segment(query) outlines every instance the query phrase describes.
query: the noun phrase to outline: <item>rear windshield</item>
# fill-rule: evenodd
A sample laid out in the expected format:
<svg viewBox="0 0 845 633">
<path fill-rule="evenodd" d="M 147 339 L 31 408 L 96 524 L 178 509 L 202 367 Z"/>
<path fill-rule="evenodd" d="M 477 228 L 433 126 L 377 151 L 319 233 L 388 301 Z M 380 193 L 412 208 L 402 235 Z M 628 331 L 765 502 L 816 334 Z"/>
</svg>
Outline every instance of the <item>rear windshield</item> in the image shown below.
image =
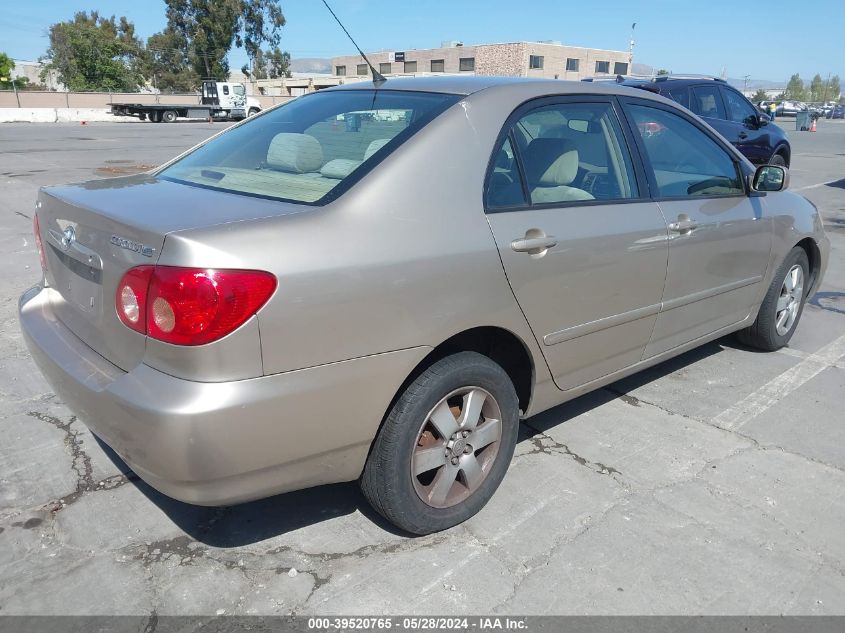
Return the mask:
<svg viewBox="0 0 845 633">
<path fill-rule="evenodd" d="M 399 91 L 351 90 L 317 93 L 299 98 L 233 129 L 194 151 L 161 172 L 160 177 L 182 183 L 250 195 L 311 204 L 324 204 L 338 196 L 403 142 L 461 97 L 454 95 Z"/>
</svg>

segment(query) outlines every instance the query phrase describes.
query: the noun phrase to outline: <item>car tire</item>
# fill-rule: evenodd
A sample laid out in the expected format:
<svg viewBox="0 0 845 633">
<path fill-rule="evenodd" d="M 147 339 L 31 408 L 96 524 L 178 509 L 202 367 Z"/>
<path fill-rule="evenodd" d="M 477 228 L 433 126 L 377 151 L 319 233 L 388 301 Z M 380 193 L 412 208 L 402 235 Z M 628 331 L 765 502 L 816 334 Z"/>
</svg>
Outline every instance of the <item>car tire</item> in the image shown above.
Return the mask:
<svg viewBox="0 0 845 633">
<path fill-rule="evenodd" d="M 177 119 L 177 112 L 170 110 L 168 110 L 163 112 L 161 116 L 161 120 L 166 123 L 174 123 Z"/>
<path fill-rule="evenodd" d="M 762 303 L 756 319 L 753 325 L 738 332 L 738 339 L 742 344 L 765 351 L 775 351 L 787 345 L 797 326 L 803 311 L 809 285 L 809 263 L 807 255 L 803 248 L 796 246 L 789 253 L 777 271 Z"/>
<path fill-rule="evenodd" d="M 769 161 L 769 164 L 783 167 L 788 168 L 787 162 L 784 157 L 779 153 L 775 153 Z"/>
<path fill-rule="evenodd" d="M 420 535 L 441 531 L 461 523 L 479 512 L 498 488 L 512 459 L 517 437 L 519 421 L 519 402 L 512 382 L 503 368 L 487 357 L 475 352 L 462 352 L 437 360 L 409 384 L 394 402 L 374 442 L 360 481 L 363 494 L 376 511 L 396 526 L 410 533 Z"/>
<path fill-rule="evenodd" d="M 251 117 L 259 113 L 260 111 L 259 109 L 255 108 L 250 108 L 248 112 L 248 117 Z"/>
</svg>

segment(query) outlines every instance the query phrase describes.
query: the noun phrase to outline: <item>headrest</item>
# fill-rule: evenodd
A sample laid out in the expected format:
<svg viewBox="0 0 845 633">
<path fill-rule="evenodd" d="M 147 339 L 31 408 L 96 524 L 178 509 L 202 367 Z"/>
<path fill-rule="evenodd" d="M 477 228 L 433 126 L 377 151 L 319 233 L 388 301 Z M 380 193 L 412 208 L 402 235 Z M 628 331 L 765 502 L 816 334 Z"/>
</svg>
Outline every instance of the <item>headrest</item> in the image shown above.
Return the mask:
<svg viewBox="0 0 845 633">
<path fill-rule="evenodd" d="M 529 186 L 554 186 L 569 185 L 577 176 L 579 165 L 578 152 L 575 145 L 571 140 L 554 138 L 535 138 L 528 145 L 525 151 L 525 171 L 531 181 Z"/>
<path fill-rule="evenodd" d="M 390 142 L 391 139 L 377 139 L 372 141 L 368 146 L 364 154 L 364 160 L 368 159 L 385 145 Z"/>
<path fill-rule="evenodd" d="M 321 168 L 320 172 L 323 177 L 341 180 L 345 178 L 355 169 L 361 165 L 361 161 L 349 159 L 334 159 L 329 161 Z"/>
<path fill-rule="evenodd" d="M 267 156 L 267 166 L 287 172 L 298 173 L 314 172 L 319 170 L 323 161 L 323 155 L 321 145 L 315 137 L 299 133 L 279 133 L 272 140 L 269 146 Z"/>
</svg>

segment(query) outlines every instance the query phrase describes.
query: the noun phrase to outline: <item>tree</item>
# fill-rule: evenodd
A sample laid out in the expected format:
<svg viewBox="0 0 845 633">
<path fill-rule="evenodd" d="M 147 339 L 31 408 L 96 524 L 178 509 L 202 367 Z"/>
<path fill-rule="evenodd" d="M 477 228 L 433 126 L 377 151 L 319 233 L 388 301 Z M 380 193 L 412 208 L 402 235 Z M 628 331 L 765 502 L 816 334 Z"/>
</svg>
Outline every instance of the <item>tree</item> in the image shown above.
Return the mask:
<svg viewBox="0 0 845 633">
<path fill-rule="evenodd" d="M 122 16 L 117 23 L 114 16 L 106 19 L 93 10 L 90 15 L 86 12 L 77 12 L 72 21 L 55 23 L 49 29 L 50 44 L 46 56 L 48 62 L 40 74 L 43 82 L 51 70 L 55 70 L 60 81 L 71 90 L 116 91 L 134 91 L 143 81 L 139 68 L 141 41 L 135 36 L 133 24 Z"/>
<path fill-rule="evenodd" d="M 801 101 L 805 100 L 806 96 L 806 92 L 803 81 L 801 80 L 800 75 L 797 73 L 792 75 L 783 94 L 786 99 Z"/>
<path fill-rule="evenodd" d="M 20 90 L 25 88 L 28 82 L 28 78 L 24 77 L 11 78 L 11 72 L 15 67 L 14 61 L 5 52 L 0 52 L 0 89 L 16 89 Z"/>
<path fill-rule="evenodd" d="M 286 51 L 281 51 L 277 45 L 273 50 L 268 51 L 266 55 L 269 65 L 268 74 L 269 78 L 291 78 L 290 63 L 291 59 L 290 54 Z"/>
<path fill-rule="evenodd" d="M 827 87 L 825 99 L 828 100 L 835 100 L 839 97 L 841 93 L 841 89 L 840 78 L 838 75 L 834 75 L 829 79 L 827 83 Z"/>
<path fill-rule="evenodd" d="M 195 90 L 199 85 L 199 78 L 192 65 L 188 52 L 187 42 L 181 34 L 168 27 L 164 31 L 154 34 L 148 38 L 143 58 L 142 71 L 147 81 L 161 91 L 182 92 L 189 92 Z"/>
<path fill-rule="evenodd" d="M 656 74 L 659 76 L 664 75 L 669 75 L 670 73 L 670 71 L 665 69 L 659 69 Z"/>
<path fill-rule="evenodd" d="M 750 100 L 754 103 L 758 103 L 769 99 L 768 94 L 766 90 L 762 88 L 758 88 L 756 92 L 751 96 Z"/>
<path fill-rule="evenodd" d="M 811 81 L 810 88 L 810 100 L 814 102 L 823 101 L 826 86 L 826 82 L 822 80 L 821 76 L 817 73 Z"/>
<path fill-rule="evenodd" d="M 227 55 L 233 45 L 246 48 L 248 57 L 254 62 L 263 42 L 276 47 L 280 41 L 280 30 L 285 24 L 285 19 L 277 0 L 165 0 L 167 7 L 168 28 L 179 34 L 186 43 L 187 53 L 195 72 L 203 77 L 225 80 L 229 74 Z"/>
</svg>

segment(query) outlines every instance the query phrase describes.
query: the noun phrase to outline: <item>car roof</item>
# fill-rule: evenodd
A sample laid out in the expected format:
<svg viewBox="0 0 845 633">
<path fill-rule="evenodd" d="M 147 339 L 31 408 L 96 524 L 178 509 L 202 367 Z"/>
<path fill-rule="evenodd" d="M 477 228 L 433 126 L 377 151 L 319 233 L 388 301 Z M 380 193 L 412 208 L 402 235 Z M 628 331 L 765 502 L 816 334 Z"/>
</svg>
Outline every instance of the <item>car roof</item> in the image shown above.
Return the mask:
<svg viewBox="0 0 845 633">
<path fill-rule="evenodd" d="M 663 101 L 662 97 L 613 82 L 599 82 L 595 83 L 575 81 L 494 76 L 459 76 L 455 76 L 390 78 L 376 87 L 372 81 L 354 82 L 322 90 L 320 92 L 350 90 L 382 90 L 427 92 L 452 94 L 466 96 L 489 89 L 526 91 L 533 93 L 544 93 L 550 95 L 583 94 L 619 95 L 624 94 L 648 98 L 652 96 Z"/>
</svg>

